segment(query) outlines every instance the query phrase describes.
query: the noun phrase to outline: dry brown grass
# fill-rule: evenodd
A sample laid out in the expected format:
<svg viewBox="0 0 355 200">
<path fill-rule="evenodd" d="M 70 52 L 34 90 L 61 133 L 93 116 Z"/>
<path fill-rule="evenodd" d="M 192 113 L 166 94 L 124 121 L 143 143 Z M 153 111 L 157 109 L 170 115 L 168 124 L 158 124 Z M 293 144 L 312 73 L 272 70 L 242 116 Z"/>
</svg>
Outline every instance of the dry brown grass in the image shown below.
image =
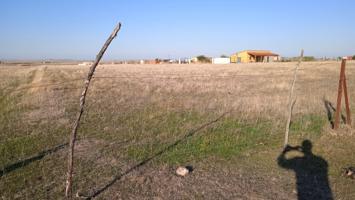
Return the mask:
<svg viewBox="0 0 355 200">
<path fill-rule="evenodd" d="M 286 117 L 287 101 L 295 63 L 260 63 L 255 64 L 211 65 L 99 65 L 90 88 L 78 146 L 77 172 L 75 189 L 86 192 L 103 185 L 118 173 L 130 168 L 137 160 L 147 158 L 162 147 L 177 140 L 190 130 L 215 118 L 223 113 L 231 111 L 226 120 L 202 132 L 208 139 L 199 136 L 198 145 L 208 145 L 203 147 L 209 149 L 209 142 L 220 139 L 216 134 L 224 134 L 235 121 L 241 124 L 230 130 L 232 137 L 240 138 L 239 132 L 254 132 L 253 126 L 260 127 L 255 131 L 265 131 L 266 136 L 257 141 L 259 146 L 252 146 L 247 142 L 240 147 L 242 154 L 238 154 L 234 151 L 221 152 L 221 157 L 194 149 L 186 154 L 178 154 L 186 147 L 196 145 L 194 139 L 172 151 L 156 163 L 146 165 L 139 172 L 133 173 L 103 193 L 103 198 L 116 197 L 138 198 L 147 195 L 151 197 L 162 197 L 165 192 L 176 193 L 175 197 L 187 197 L 191 195 L 197 198 L 240 198 L 271 199 L 275 197 L 280 199 L 293 198 L 294 180 L 286 177 L 292 175 L 278 168 L 275 159 L 280 152 L 283 131 Z M 40 151 L 67 141 L 83 85 L 84 78 L 89 66 L 64 65 L 12 66 L 0 65 L 1 117 L 5 132 L 0 136 L 2 157 L 0 167 L 4 167 L 10 164 L 28 157 Z M 354 148 L 352 129 L 335 132 L 330 129 L 324 104 L 324 98 L 336 105 L 336 99 L 340 66 L 340 62 L 310 62 L 301 64 L 295 89 L 297 100 L 294 110 L 295 128 L 290 132 L 291 143 L 297 144 L 306 138 L 311 138 L 315 146 L 315 152 L 322 155 L 329 162 L 331 181 L 336 198 L 351 199 L 355 192 L 348 184 L 354 184 L 342 179 L 338 173 L 343 165 L 354 164 L 355 156 L 351 149 L 341 149 L 342 144 L 346 148 Z M 0 177 L 0 191 L 5 199 L 14 197 L 15 193 L 20 197 L 55 198 L 64 193 L 62 189 L 66 155 L 64 149 L 37 162 Z M 170 174 L 175 165 L 192 163 L 202 169 L 186 181 L 178 179 Z M 347 71 L 350 105 L 355 105 L 355 62 L 348 62 Z M 272 193 L 268 194 L 267 183 L 272 179 Z M 28 180 L 38 183 L 38 187 L 29 186 Z M 232 169 L 237 167 L 242 171 L 232 173 Z M 37 181 L 38 176 L 47 178 L 43 181 Z M 163 176 L 163 181 L 156 180 L 156 176 Z M 302 121 L 304 116 L 311 116 L 309 120 Z M 250 175 L 247 170 L 254 170 L 255 174 Z M 191 159 L 184 159 L 186 155 L 191 155 Z M 228 191 L 231 196 L 224 196 Z M 6 183 L 10 188 L 4 189 Z M 15 144 L 14 150 L 9 150 Z M 240 196 L 234 194 L 241 192 Z"/>
<path fill-rule="evenodd" d="M 193 109 L 201 112 L 234 110 L 237 114 L 247 118 L 264 117 L 279 117 L 284 115 L 292 73 L 295 63 L 274 63 L 272 64 L 248 64 L 220 66 L 216 65 L 132 65 L 102 66 L 98 69 L 91 92 L 95 94 L 100 94 L 102 98 L 94 98 L 98 100 L 108 97 L 120 105 L 129 107 L 146 103 L 154 103 L 174 109 Z M 296 88 L 297 103 L 293 113 L 297 114 L 324 113 L 323 98 L 335 103 L 338 80 L 339 63 L 333 62 L 302 63 L 299 73 L 299 78 Z M 353 76 L 355 63 L 348 63 L 347 70 L 348 77 Z M 355 80 L 349 79 L 349 85 L 353 85 Z M 354 96 L 354 90 L 350 90 L 350 96 Z"/>
<path fill-rule="evenodd" d="M 100 102 L 105 101 L 111 101 L 118 106 L 131 107 L 150 103 L 154 103 L 174 109 L 191 109 L 203 112 L 233 110 L 240 115 L 253 118 L 257 116 L 262 117 L 278 117 L 284 115 L 292 73 L 295 63 L 272 63 L 268 64 L 209 65 L 101 65 L 98 69 L 92 86 L 90 90 L 90 101 Z M 17 92 L 29 92 L 30 99 L 25 97 L 25 101 L 30 101 L 34 104 L 49 104 L 48 106 L 56 106 L 58 102 L 49 102 L 64 98 L 68 100 L 74 96 L 70 101 L 74 101 L 88 67 L 72 65 L 52 65 L 48 66 L 39 66 L 31 68 L 21 67 L 1 67 L 2 83 L 6 89 L 6 82 L 11 76 L 24 77 L 28 75 L 32 75 L 30 83 L 18 86 Z M 335 103 L 338 81 L 339 62 L 313 62 L 311 63 L 303 63 L 300 68 L 298 81 L 296 87 L 297 104 L 293 111 L 297 114 L 324 113 L 323 98 Z M 347 76 L 351 78 L 355 71 L 355 62 L 349 62 L 347 66 Z M 354 79 L 348 78 L 349 86 L 355 83 Z M 349 89 L 350 96 L 354 96 L 354 90 Z M 62 104 L 57 107 L 64 107 Z M 47 108 L 43 110 L 48 112 Z"/>
</svg>

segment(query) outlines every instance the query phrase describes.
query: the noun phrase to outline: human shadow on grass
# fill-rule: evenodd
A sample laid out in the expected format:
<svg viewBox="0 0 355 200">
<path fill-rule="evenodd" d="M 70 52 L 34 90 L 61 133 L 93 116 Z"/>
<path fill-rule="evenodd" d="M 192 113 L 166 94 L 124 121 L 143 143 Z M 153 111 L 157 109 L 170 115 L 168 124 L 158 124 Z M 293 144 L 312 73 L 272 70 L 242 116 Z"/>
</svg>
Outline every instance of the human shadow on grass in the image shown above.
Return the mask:
<svg viewBox="0 0 355 200">
<path fill-rule="evenodd" d="M 28 158 L 17 162 L 6 166 L 2 169 L 0 171 L 0 177 L 1 177 L 11 172 L 20 168 L 22 168 L 32 163 L 33 162 L 43 159 L 44 157 L 48 155 L 56 152 L 66 147 L 70 143 L 66 143 L 56 146 L 53 148 L 45 150 L 39 153 L 34 156 Z"/>
<path fill-rule="evenodd" d="M 297 194 L 299 200 L 332 200 L 333 198 L 332 192 L 329 184 L 328 175 L 328 164 L 326 160 L 319 156 L 312 154 L 312 143 L 308 140 L 304 140 L 301 146 L 287 146 L 279 156 L 277 159 L 278 165 L 286 169 L 290 169 L 294 171 L 296 176 Z M 288 159 L 286 158 L 286 154 L 292 151 L 297 151 L 303 153 L 303 156 L 299 156 Z"/>
<path fill-rule="evenodd" d="M 331 102 L 327 100 L 324 98 L 323 97 L 323 102 L 327 113 L 327 117 L 329 122 L 331 126 L 331 128 L 334 128 L 334 125 L 333 116 L 336 111 L 336 109 Z M 346 119 L 344 115 L 342 113 L 341 116 L 343 123 L 346 123 Z"/>
<path fill-rule="evenodd" d="M 118 175 L 114 176 L 114 178 L 109 182 L 101 188 L 97 190 L 92 194 L 90 196 L 86 196 L 86 199 L 91 199 L 96 197 L 106 190 L 123 177 L 143 166 L 147 164 L 147 163 L 160 156 L 166 152 L 172 149 L 179 144 L 189 138 L 193 136 L 198 132 L 211 125 L 219 121 L 226 116 L 226 115 L 231 112 L 226 112 L 214 120 L 207 123 L 199 127 L 188 132 L 185 136 L 166 147 L 161 150 L 152 156 L 140 162 L 124 172 Z"/>
</svg>

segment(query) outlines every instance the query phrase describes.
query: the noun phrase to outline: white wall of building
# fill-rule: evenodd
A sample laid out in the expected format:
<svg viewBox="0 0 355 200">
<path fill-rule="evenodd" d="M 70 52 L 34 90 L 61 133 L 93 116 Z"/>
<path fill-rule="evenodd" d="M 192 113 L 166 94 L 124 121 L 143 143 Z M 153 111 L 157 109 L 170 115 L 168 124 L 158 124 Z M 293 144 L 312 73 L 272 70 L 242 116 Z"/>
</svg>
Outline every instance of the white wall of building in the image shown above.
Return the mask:
<svg viewBox="0 0 355 200">
<path fill-rule="evenodd" d="M 230 64 L 231 63 L 230 58 L 213 58 L 212 61 L 213 64 Z"/>
</svg>

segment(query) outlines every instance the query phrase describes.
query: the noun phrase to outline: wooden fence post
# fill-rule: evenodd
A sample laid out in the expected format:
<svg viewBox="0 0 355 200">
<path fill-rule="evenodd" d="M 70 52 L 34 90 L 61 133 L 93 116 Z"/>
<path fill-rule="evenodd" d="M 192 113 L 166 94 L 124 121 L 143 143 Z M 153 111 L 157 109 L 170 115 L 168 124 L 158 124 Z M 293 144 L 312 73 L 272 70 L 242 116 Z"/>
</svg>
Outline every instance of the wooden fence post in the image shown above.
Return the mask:
<svg viewBox="0 0 355 200">
<path fill-rule="evenodd" d="M 289 131 L 291 120 L 293 107 L 295 103 L 295 100 L 293 99 L 293 95 L 295 84 L 297 79 L 297 75 L 298 69 L 303 59 L 304 51 L 302 48 L 301 52 L 301 56 L 300 54 L 299 60 L 295 68 L 294 72 L 294 76 L 290 91 L 289 97 L 289 101 L 288 106 L 289 106 L 288 115 L 286 126 L 285 137 L 284 146 L 285 148 L 288 144 L 289 136 Z"/>
<path fill-rule="evenodd" d="M 65 195 L 67 198 L 72 196 L 72 186 L 73 166 L 74 150 L 77 133 L 81 117 L 84 111 L 85 99 L 88 91 L 89 85 L 94 74 L 95 70 L 101 59 L 106 50 L 112 41 L 117 35 L 121 27 L 121 23 L 119 23 L 107 40 L 98 54 L 95 61 L 90 68 L 89 72 L 85 81 L 85 87 L 81 95 L 80 102 L 80 109 L 77 115 L 75 123 L 74 123 L 70 138 L 70 140 L 69 145 L 70 143 L 68 162 L 68 167 L 66 185 Z"/>
</svg>

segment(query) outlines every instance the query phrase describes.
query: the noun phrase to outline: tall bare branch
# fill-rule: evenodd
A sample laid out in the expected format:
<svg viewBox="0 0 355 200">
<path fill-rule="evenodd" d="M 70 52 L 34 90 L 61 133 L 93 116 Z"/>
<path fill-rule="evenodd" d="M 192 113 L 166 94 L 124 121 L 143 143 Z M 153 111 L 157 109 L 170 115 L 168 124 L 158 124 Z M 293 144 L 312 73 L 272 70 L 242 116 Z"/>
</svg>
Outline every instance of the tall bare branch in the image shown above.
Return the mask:
<svg viewBox="0 0 355 200">
<path fill-rule="evenodd" d="M 94 74 L 96 68 L 108 47 L 112 41 L 117 35 L 121 28 L 121 23 L 119 23 L 113 31 L 112 33 L 106 41 L 105 43 L 96 57 L 96 58 L 89 71 L 85 81 L 85 87 L 81 95 L 80 100 L 80 110 L 78 111 L 76 119 L 73 125 L 72 131 L 70 136 L 70 140 L 69 145 L 70 143 L 68 162 L 67 178 L 66 183 L 66 189 L 65 193 L 66 197 L 70 197 L 72 193 L 72 187 L 73 167 L 74 151 L 77 133 L 79 126 L 81 117 L 84 111 L 85 100 L 91 80 Z"/>
<path fill-rule="evenodd" d="M 301 56 L 300 54 L 299 60 L 294 70 L 294 75 L 293 80 L 290 91 L 289 98 L 288 106 L 289 106 L 288 112 L 288 116 L 286 126 L 285 136 L 284 147 L 286 147 L 288 143 L 289 137 L 289 131 L 291 120 L 293 107 L 295 104 L 294 94 L 294 89 L 297 78 L 297 74 L 299 66 L 300 66 L 303 59 L 304 50 L 302 48 L 301 52 Z"/>
</svg>

